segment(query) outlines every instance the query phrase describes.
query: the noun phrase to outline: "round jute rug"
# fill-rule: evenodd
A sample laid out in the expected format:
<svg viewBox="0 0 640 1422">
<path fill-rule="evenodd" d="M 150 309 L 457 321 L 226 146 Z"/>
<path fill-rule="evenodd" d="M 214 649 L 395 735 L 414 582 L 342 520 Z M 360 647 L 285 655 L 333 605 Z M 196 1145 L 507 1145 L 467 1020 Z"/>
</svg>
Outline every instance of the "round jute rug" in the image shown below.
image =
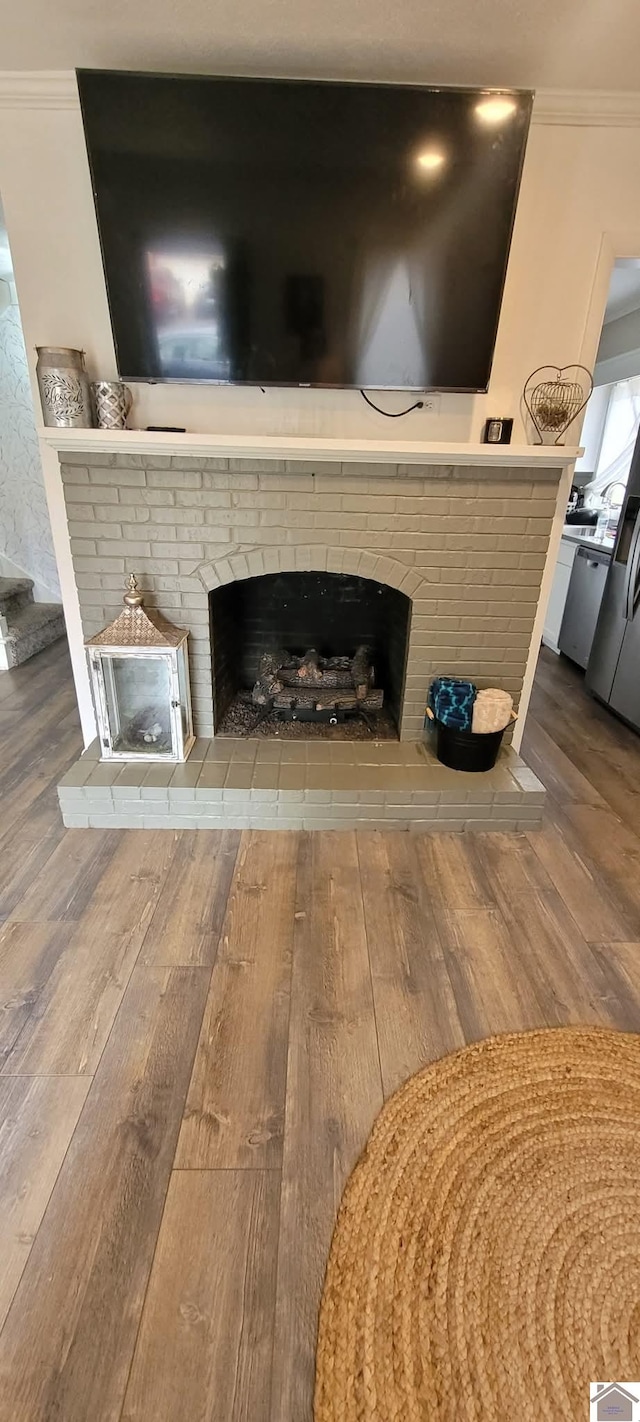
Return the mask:
<svg viewBox="0 0 640 1422">
<path fill-rule="evenodd" d="M 589 1382 L 640 1379 L 640 1036 L 595 1029 L 554 1029 L 488 1039 L 434 1063 L 407 1082 L 384 1108 L 343 1196 L 330 1255 L 320 1311 L 314 1422 L 561 1422 L 589 1418 Z"/>
</svg>

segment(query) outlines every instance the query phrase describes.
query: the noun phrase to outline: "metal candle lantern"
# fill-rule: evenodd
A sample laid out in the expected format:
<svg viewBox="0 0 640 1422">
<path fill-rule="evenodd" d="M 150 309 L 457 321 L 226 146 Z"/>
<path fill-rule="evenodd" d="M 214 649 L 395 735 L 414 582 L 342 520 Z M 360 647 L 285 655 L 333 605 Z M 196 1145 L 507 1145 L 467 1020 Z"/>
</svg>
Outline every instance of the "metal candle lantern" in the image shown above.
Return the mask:
<svg viewBox="0 0 640 1422">
<path fill-rule="evenodd" d="M 541 367 L 534 371 L 525 384 L 523 395 L 524 401 L 540 439 L 541 444 L 560 444 L 563 436 L 585 406 L 593 390 L 593 379 L 586 367 L 576 365 L 562 368 L 554 366 Z"/>
<path fill-rule="evenodd" d="M 124 609 L 114 621 L 86 643 L 99 733 L 101 760 L 154 761 L 173 763 L 185 761 L 194 743 L 187 654 L 187 632 L 172 625 L 153 609 L 145 609 L 135 576 L 130 575 L 124 597 Z"/>
</svg>

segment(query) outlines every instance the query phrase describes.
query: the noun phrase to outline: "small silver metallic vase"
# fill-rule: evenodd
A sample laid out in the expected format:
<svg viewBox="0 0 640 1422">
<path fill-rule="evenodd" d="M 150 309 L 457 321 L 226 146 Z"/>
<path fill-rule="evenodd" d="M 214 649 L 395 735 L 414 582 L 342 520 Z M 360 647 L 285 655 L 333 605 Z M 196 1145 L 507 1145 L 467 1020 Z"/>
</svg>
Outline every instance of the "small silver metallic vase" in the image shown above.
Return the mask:
<svg viewBox="0 0 640 1422">
<path fill-rule="evenodd" d="M 127 386 L 118 381 L 100 381 L 93 383 L 92 388 L 98 426 L 103 429 L 125 429 L 128 415 L 132 404 L 132 395 Z"/>
<path fill-rule="evenodd" d="M 36 369 L 45 426 L 71 428 L 90 428 L 94 424 L 89 383 L 84 364 L 84 352 L 70 348 L 54 347 L 36 347 L 38 357 Z"/>
</svg>

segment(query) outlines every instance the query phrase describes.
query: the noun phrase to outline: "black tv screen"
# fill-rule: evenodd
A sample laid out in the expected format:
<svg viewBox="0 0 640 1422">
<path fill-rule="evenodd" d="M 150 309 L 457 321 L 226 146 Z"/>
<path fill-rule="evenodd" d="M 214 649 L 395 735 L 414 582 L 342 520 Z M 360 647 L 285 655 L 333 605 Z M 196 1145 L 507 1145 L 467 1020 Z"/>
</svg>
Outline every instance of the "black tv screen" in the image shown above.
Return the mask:
<svg viewBox="0 0 640 1422">
<path fill-rule="evenodd" d="M 78 79 L 119 373 L 126 380 L 480 391 L 488 384 L 533 95 L 351 83 L 158 75 L 82 70 Z"/>
</svg>

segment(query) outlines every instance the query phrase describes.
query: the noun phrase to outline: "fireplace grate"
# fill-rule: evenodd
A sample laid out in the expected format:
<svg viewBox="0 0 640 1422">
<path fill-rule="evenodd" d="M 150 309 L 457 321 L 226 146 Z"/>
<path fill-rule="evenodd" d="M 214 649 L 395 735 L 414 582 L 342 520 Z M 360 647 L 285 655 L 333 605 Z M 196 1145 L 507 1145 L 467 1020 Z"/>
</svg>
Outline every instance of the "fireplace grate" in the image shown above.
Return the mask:
<svg viewBox="0 0 640 1422">
<path fill-rule="evenodd" d="M 352 657 L 346 655 L 323 657 L 313 647 L 299 657 L 276 647 L 260 657 L 258 678 L 253 688 L 252 697 L 254 704 L 264 710 L 264 715 L 275 714 L 279 719 L 290 720 L 323 721 L 335 725 L 353 715 L 368 720 L 370 715 L 383 709 L 384 691 L 375 686 L 375 673 L 369 650 L 364 646 L 359 646 Z"/>
</svg>

